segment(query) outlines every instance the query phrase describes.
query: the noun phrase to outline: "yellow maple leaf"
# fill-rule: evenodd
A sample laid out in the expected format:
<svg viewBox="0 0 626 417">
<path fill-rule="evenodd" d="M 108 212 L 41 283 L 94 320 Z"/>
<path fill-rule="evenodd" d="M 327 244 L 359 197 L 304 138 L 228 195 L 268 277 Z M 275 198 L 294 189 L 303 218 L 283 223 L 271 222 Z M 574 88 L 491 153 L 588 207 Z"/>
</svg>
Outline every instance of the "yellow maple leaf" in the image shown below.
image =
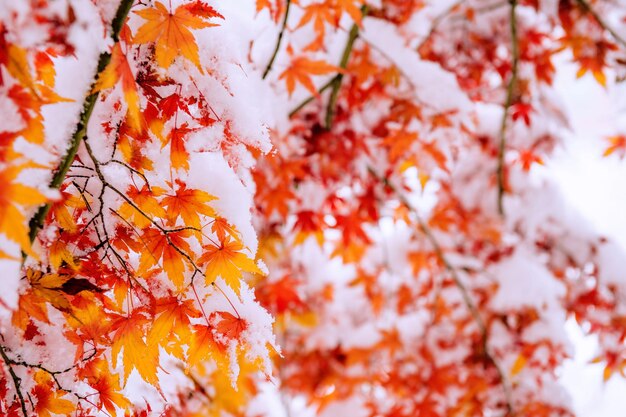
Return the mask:
<svg viewBox="0 0 626 417">
<path fill-rule="evenodd" d="M 8 57 L 6 65 L 7 70 L 11 76 L 12 76 L 24 86 L 29 87 L 32 91 L 33 85 L 33 81 L 29 64 L 26 50 L 14 44 L 8 44 Z"/>
<path fill-rule="evenodd" d="M 521 372 L 526 365 L 527 363 L 527 359 L 525 355 L 524 354 L 520 354 L 515 361 L 512 366 L 510 372 L 511 376 L 515 376 Z"/>
<path fill-rule="evenodd" d="M 187 351 L 187 368 L 188 370 L 204 362 L 209 358 L 215 360 L 218 365 L 228 369 L 224 365 L 228 363 L 228 360 L 225 354 L 220 350 L 219 346 L 215 341 L 212 327 L 204 325 L 194 325 L 192 335 L 189 341 L 189 347 Z"/>
<path fill-rule="evenodd" d="M 206 264 L 206 281 L 208 285 L 212 284 L 218 276 L 221 276 L 230 287 L 238 294 L 240 289 L 240 280 L 242 276 L 242 271 L 260 274 L 263 272 L 256 266 L 253 260 L 241 252 L 244 248 L 243 243 L 229 239 L 222 242 L 220 246 L 211 245 L 205 246 L 205 251 L 198 261 L 201 264 Z"/>
<path fill-rule="evenodd" d="M 156 42 L 155 55 L 157 63 L 165 69 L 169 68 L 178 55 L 182 55 L 193 63 L 202 72 L 199 59 L 198 46 L 190 29 L 201 29 L 217 25 L 203 20 L 212 17 L 222 17 L 209 6 L 198 4 L 192 4 L 178 7 L 173 13 L 162 3 L 157 1 L 154 8 L 148 8 L 135 12 L 148 22 L 140 27 L 133 39 L 134 43 Z"/>
<path fill-rule="evenodd" d="M 158 362 L 158 345 L 147 344 L 144 340 L 143 336 L 144 328 L 151 322 L 141 311 L 136 310 L 128 316 L 120 316 L 112 323 L 111 328 L 115 332 L 112 341 L 112 354 L 113 366 L 117 367 L 117 359 L 123 348 L 124 381 L 126 382 L 133 368 L 135 368 L 143 379 L 154 386 L 158 386 L 157 370 Z"/>
<path fill-rule="evenodd" d="M 3 233 L 8 239 L 18 243 L 22 250 L 29 255 L 33 255 L 30 249 L 30 241 L 28 236 L 27 221 L 22 211 L 26 207 L 43 204 L 47 201 L 46 197 L 34 188 L 19 183 L 15 181 L 22 168 L 14 166 L 0 171 L 0 233 Z"/>
<path fill-rule="evenodd" d="M 155 319 L 150 329 L 148 336 L 148 344 L 154 344 L 163 346 L 169 354 L 175 351 L 169 348 L 173 341 L 178 348 L 183 343 L 187 344 L 191 337 L 191 319 L 202 317 L 194 305 L 193 300 L 186 300 L 182 301 L 175 297 L 172 296 L 157 300 L 155 311 Z M 182 357 L 182 351 L 177 349 L 175 356 Z M 177 336 L 174 339 L 173 335 Z"/>
</svg>

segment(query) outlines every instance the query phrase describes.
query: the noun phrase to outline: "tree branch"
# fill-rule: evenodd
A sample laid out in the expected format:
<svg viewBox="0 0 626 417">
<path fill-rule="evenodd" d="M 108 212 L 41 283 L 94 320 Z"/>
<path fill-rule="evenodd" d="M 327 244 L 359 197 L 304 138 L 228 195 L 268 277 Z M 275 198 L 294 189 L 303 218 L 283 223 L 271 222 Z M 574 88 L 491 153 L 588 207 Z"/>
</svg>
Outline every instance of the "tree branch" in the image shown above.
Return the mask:
<svg viewBox="0 0 626 417">
<path fill-rule="evenodd" d="M 280 48 L 280 47 L 286 27 L 291 4 L 291 0 L 287 0 L 285 14 L 283 20 L 281 29 L 279 33 L 276 45 L 273 53 L 269 62 L 268 63 L 266 68 L 263 74 L 262 78 L 265 79 L 271 70 Z"/>
<path fill-rule="evenodd" d="M 70 145 L 51 181 L 49 187 L 55 189 L 59 189 L 63 182 L 73 162 L 81 142 L 87 131 L 88 123 L 98 98 L 100 92 L 92 92 L 85 99 L 83 103 L 83 108 L 74 132 L 70 141 Z M 111 24 L 111 37 L 115 43 L 119 42 L 119 34 L 130 10 L 133 4 L 134 0 L 122 0 L 118 8 L 115 16 Z M 29 223 L 29 233 L 30 243 L 34 242 L 38 232 L 43 226 L 43 224 L 51 207 L 50 202 L 40 207 Z M 93 83 L 96 82 L 101 72 L 106 68 L 109 63 L 112 55 L 108 51 L 100 54 L 96 72 L 93 79 Z"/>
<path fill-rule="evenodd" d="M 20 402 L 21 409 L 24 417 L 29 417 L 26 409 L 26 404 L 22 393 L 20 387 L 21 380 L 15 373 L 11 365 L 12 361 L 6 354 L 4 346 L 0 345 L 0 354 L 7 367 L 13 381 L 16 391 L 17 396 Z"/>
<path fill-rule="evenodd" d="M 498 211 L 501 216 L 505 215 L 503 203 L 503 199 L 505 190 L 505 163 L 506 137 L 507 121 L 510 108 L 513 103 L 515 86 L 517 81 L 519 60 L 519 50 L 517 34 L 517 27 L 516 14 L 517 0 L 509 0 L 510 4 L 510 29 L 512 53 L 512 64 L 511 75 L 508 83 L 503 113 L 500 130 L 500 138 L 497 159 L 497 187 L 498 191 L 497 200 Z"/>
<path fill-rule="evenodd" d="M 318 93 L 320 94 L 332 87 L 331 97 L 327 107 L 326 119 L 325 121 L 327 130 L 329 129 L 332 123 L 332 119 L 340 85 L 344 75 L 340 73 L 333 77 L 318 89 Z M 345 70 L 353 47 L 354 42 L 358 36 L 358 25 L 354 24 L 350 30 L 348 40 L 343 52 L 339 67 Z M 307 105 L 315 99 L 315 96 L 310 96 L 289 112 L 289 118 L 291 118 Z M 367 6 L 363 6 L 361 10 L 364 17 L 368 12 Z"/>
<path fill-rule="evenodd" d="M 327 106 L 325 121 L 325 127 L 329 130 L 332 126 L 336 104 L 340 87 L 344 76 L 343 72 L 339 72 L 330 82 L 331 91 L 329 100 Z M 359 26 L 355 22 L 351 28 L 349 33 L 347 42 L 343 52 L 339 66 L 340 68 L 345 69 L 348 63 L 350 55 L 352 51 L 354 43 L 358 36 L 359 32 Z M 368 12 L 368 7 L 364 5 L 361 9 L 362 16 L 365 17 Z"/>
<path fill-rule="evenodd" d="M 505 398 L 507 411 L 507 416 L 514 415 L 511 390 L 504 370 L 499 362 L 493 354 L 489 351 L 488 343 L 488 329 L 486 324 L 482 317 L 478 308 L 471 297 L 468 289 L 462 281 L 456 269 L 446 256 L 443 249 L 430 228 L 421 216 L 418 211 L 408 200 L 401 191 L 386 178 L 380 175 L 370 166 L 368 170 L 377 180 L 393 191 L 401 203 L 409 209 L 416 217 L 419 226 L 426 237 L 438 259 L 449 273 L 460 292 L 464 302 L 479 329 L 482 347 L 485 356 L 489 362 L 493 365 L 497 372 L 501 382 Z"/>
<path fill-rule="evenodd" d="M 315 99 L 315 96 L 310 96 L 289 112 L 289 118 L 291 118 L 300 111 L 304 107 Z M 334 82 L 335 76 L 328 81 L 321 87 L 318 89 L 318 93 L 321 94 L 333 85 L 333 80 Z"/>
</svg>

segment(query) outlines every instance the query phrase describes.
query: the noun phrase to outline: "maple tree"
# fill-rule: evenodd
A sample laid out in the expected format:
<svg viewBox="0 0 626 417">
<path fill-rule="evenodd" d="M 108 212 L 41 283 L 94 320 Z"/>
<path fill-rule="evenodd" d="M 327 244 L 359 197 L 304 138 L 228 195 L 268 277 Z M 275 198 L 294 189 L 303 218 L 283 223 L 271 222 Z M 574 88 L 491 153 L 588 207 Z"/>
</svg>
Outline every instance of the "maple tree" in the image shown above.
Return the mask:
<svg viewBox="0 0 626 417">
<path fill-rule="evenodd" d="M 622 253 L 618 245 L 584 226 L 566 210 L 550 177 L 540 169 L 567 135 L 568 121 L 553 88 L 560 56 L 573 61 L 579 78 L 588 74 L 604 87 L 624 61 L 626 43 L 613 24 L 626 18 L 626 9 L 616 3 L 586 0 L 488 2 L 481 0 L 267 0 L 224 2 L 193 0 L 151 1 L 28 0 L 3 4 L 0 16 L 0 109 L 6 122 L 0 128 L 0 267 L 3 283 L 0 299 L 0 415 L 256 416 L 273 414 L 258 405 L 269 388 L 289 407 L 300 399 L 317 415 L 388 416 L 568 416 L 574 413 L 558 380 L 559 369 L 572 352 L 563 325 L 570 318 L 598 337 L 605 379 L 626 370 L 626 321 Z M 607 138 L 606 156 L 625 156 L 626 137 L 620 131 Z"/>
</svg>

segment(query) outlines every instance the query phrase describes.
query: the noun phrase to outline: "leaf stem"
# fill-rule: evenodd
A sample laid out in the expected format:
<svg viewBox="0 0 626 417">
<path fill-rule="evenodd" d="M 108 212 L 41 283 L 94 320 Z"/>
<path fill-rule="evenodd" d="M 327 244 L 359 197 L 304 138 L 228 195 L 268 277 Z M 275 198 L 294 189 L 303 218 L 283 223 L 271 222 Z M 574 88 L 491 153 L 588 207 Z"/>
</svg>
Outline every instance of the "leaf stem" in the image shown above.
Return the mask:
<svg viewBox="0 0 626 417">
<path fill-rule="evenodd" d="M 80 116 L 74 132 L 70 141 L 70 145 L 57 170 L 54 174 L 50 183 L 49 187 L 53 189 L 59 189 L 63 182 L 74 160 L 79 147 L 80 143 L 86 134 L 89 121 L 100 92 L 92 92 L 85 98 Z M 123 25 L 133 4 L 134 0 L 122 0 L 118 8 L 115 16 L 111 24 L 111 37 L 115 43 L 119 42 L 119 35 Z M 51 202 L 39 207 L 36 213 L 31 219 L 29 223 L 29 238 L 31 243 L 34 242 L 38 232 L 43 226 L 43 224 L 51 207 Z M 112 55 L 108 51 L 100 53 L 96 73 L 92 81 L 95 83 L 101 73 L 109 63 Z"/>
<path fill-rule="evenodd" d="M 264 80 L 271 70 L 280 48 L 280 47 L 286 27 L 288 19 L 291 4 L 291 0 L 287 0 L 286 5 L 285 14 L 283 20 L 281 29 L 279 33 L 275 48 L 270 60 L 267 65 L 262 77 Z"/>
</svg>

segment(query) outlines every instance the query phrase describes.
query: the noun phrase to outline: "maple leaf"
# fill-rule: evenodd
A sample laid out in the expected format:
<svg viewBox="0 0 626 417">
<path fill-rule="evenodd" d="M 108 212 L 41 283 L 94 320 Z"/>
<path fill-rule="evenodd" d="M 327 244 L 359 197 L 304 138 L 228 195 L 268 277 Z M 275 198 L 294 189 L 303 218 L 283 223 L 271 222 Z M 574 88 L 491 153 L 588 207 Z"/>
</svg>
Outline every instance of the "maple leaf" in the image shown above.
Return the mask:
<svg viewBox="0 0 626 417">
<path fill-rule="evenodd" d="M 75 409 L 74 403 L 69 400 L 62 398 L 66 393 L 60 390 L 56 390 L 52 377 L 46 372 L 41 370 L 37 370 L 34 375 L 34 379 L 37 384 L 32 391 L 33 395 L 36 399 L 35 411 L 38 416 L 45 417 L 51 417 L 51 414 L 66 415 L 70 415 Z"/>
<path fill-rule="evenodd" d="M 126 56 L 123 52 L 119 43 L 115 43 L 112 50 L 110 63 L 100 74 L 93 90 L 94 92 L 112 88 L 120 80 L 128 110 L 130 125 L 135 131 L 141 131 L 141 119 L 139 98 L 137 86 L 135 79 L 128 62 Z"/>
<path fill-rule="evenodd" d="M 148 344 L 158 344 L 166 347 L 172 339 L 172 335 L 176 335 L 179 343 L 187 343 L 191 336 L 191 319 L 201 317 L 200 312 L 195 308 L 192 300 L 181 300 L 176 297 L 171 296 L 157 300 L 155 311 L 155 319 L 150 329 L 148 336 Z"/>
<path fill-rule="evenodd" d="M 299 29 L 313 20 L 313 28 L 316 35 L 315 39 L 304 49 L 309 50 L 318 50 L 323 44 L 324 37 L 327 23 L 337 27 L 339 23 L 339 17 L 327 3 L 324 2 L 320 3 L 313 3 L 305 7 L 301 19 L 295 29 Z"/>
<path fill-rule="evenodd" d="M 31 89 L 33 88 L 33 81 L 31 73 L 26 50 L 14 44 L 6 42 L 5 37 L 5 31 L 1 29 L 0 40 L 0 64 L 4 65 L 11 76 L 18 80 L 21 85 L 28 87 Z M 2 85 L 2 78 L 0 78 L 0 85 Z"/>
<path fill-rule="evenodd" d="M 521 163 L 523 170 L 526 172 L 530 171 L 532 165 L 536 163 L 536 164 L 543 165 L 543 159 L 532 150 L 521 150 L 517 159 L 519 163 Z"/>
<path fill-rule="evenodd" d="M 219 241 L 224 241 L 228 235 L 229 237 L 236 241 L 240 241 L 239 233 L 225 218 L 221 217 L 217 217 L 213 219 L 211 227 L 211 231 L 216 234 Z"/>
<path fill-rule="evenodd" d="M 185 123 L 178 127 L 173 128 L 170 132 L 169 145 L 170 143 L 170 158 L 171 164 L 174 169 L 182 168 L 188 171 L 189 167 L 189 154 L 185 146 L 184 139 L 188 134 L 198 130 L 194 128 L 188 128 L 188 123 Z M 163 141 L 163 147 L 167 145 L 168 141 Z"/>
<path fill-rule="evenodd" d="M 73 233 L 77 231 L 77 226 L 73 214 L 70 213 L 69 208 L 82 209 L 86 208 L 86 204 L 85 202 L 89 196 L 85 196 L 85 200 L 62 189 L 61 194 L 61 199 L 53 204 L 52 204 L 51 208 L 54 218 L 62 229 Z"/>
<path fill-rule="evenodd" d="M 248 323 L 240 317 L 224 311 L 220 311 L 211 313 L 210 322 L 216 322 L 215 329 L 219 334 L 227 339 L 239 339 L 242 332 L 246 330 Z"/>
<path fill-rule="evenodd" d="M 341 68 L 332 65 L 322 60 L 311 60 L 305 57 L 299 57 L 292 60 L 291 65 L 280 75 L 279 79 L 285 79 L 286 84 L 290 97 L 294 90 L 297 82 L 301 84 L 312 94 L 316 96 L 319 95 L 311 78 L 311 75 L 321 75 L 336 72 L 344 72 Z"/>
<path fill-rule="evenodd" d="M 355 0 L 336 0 L 336 7 L 340 10 L 340 14 L 344 12 L 350 15 L 350 16 L 357 25 L 361 26 L 362 13 L 360 9 L 356 4 L 363 4 L 365 0 L 357 0 L 355 5 Z"/>
<path fill-rule="evenodd" d="M 184 281 L 185 263 L 186 259 L 180 252 L 181 250 L 188 254 L 192 253 L 189 244 L 184 240 L 191 235 L 191 231 L 187 229 L 164 233 L 157 229 L 153 228 L 149 228 L 144 230 L 142 237 L 145 247 L 141 254 L 138 273 L 143 274 L 162 260 L 162 266 L 169 278 L 176 286 L 179 290 L 183 287 Z"/>
<path fill-rule="evenodd" d="M 210 7 L 198 1 L 187 5 L 177 7 L 173 13 L 167 9 L 163 3 L 157 1 L 154 8 L 148 8 L 134 12 L 148 21 L 140 27 L 133 39 L 134 43 L 156 42 L 155 57 L 158 64 L 165 69 L 169 68 L 178 55 L 182 55 L 196 65 L 200 72 L 203 72 L 200 63 L 197 43 L 190 29 L 201 29 L 217 25 L 204 21 L 208 18 L 224 18 Z"/>
<path fill-rule="evenodd" d="M 532 105 L 528 103 L 519 102 L 511 106 L 511 113 L 513 121 L 516 121 L 521 118 L 524 122 L 526 126 L 530 126 L 531 122 L 530 114 L 535 110 Z"/>
<path fill-rule="evenodd" d="M 256 292 L 257 298 L 261 301 L 264 306 L 268 307 L 277 314 L 282 314 L 289 311 L 294 312 L 302 309 L 305 305 L 298 293 L 297 288 L 300 283 L 288 275 L 274 282 L 265 283 L 261 286 L 257 288 Z"/>
<path fill-rule="evenodd" d="M 48 301 L 51 305 L 60 310 L 65 311 L 70 311 L 70 305 L 68 300 L 62 290 L 63 285 L 70 279 L 70 276 L 57 274 L 47 273 L 32 269 L 28 269 L 26 277 L 30 284 L 34 295 L 42 300 Z"/>
<path fill-rule="evenodd" d="M 418 139 L 417 133 L 404 130 L 399 130 L 392 133 L 383 140 L 383 145 L 389 148 L 389 157 L 392 162 L 397 162 L 401 156 L 405 154 L 413 145 Z"/>
<path fill-rule="evenodd" d="M 202 265 L 206 264 L 206 281 L 208 285 L 213 283 L 218 276 L 221 276 L 230 287 L 239 295 L 240 281 L 243 271 L 260 274 L 262 273 L 251 258 L 240 252 L 244 247 L 242 243 L 238 241 L 228 239 L 221 242 L 220 246 L 210 245 L 204 247 L 205 251 L 198 261 Z"/>
<path fill-rule="evenodd" d="M 626 135 L 617 135 L 606 138 L 610 145 L 604 150 L 603 156 L 607 157 L 614 153 L 616 153 L 622 160 L 626 154 Z"/>
<path fill-rule="evenodd" d="M 33 255 L 30 249 L 30 242 L 26 225 L 26 219 L 20 208 L 25 206 L 40 205 L 47 201 L 46 197 L 34 188 L 18 183 L 15 180 L 18 175 L 21 171 L 21 167 L 16 166 L 12 166 L 0 171 L 0 233 L 2 233 L 9 239 L 18 243 L 23 251 L 28 254 Z"/>
<path fill-rule="evenodd" d="M 187 351 L 187 369 L 194 367 L 204 361 L 209 357 L 211 357 L 219 362 L 223 362 L 226 360 L 214 338 L 213 329 L 211 326 L 201 325 L 194 325 L 193 328 L 192 336 L 189 342 L 189 347 Z"/>
<path fill-rule="evenodd" d="M 123 410 L 128 408 L 131 404 L 129 400 L 120 392 L 121 388 L 118 375 L 110 372 L 107 361 L 99 359 L 87 363 L 82 373 L 86 377 L 89 384 L 99 395 L 98 408 L 100 410 L 104 407 L 110 415 L 117 415 L 115 405 Z"/>
<path fill-rule="evenodd" d="M 90 292 L 82 292 L 79 297 L 75 297 L 72 301 L 72 314 L 68 320 L 69 326 L 80 333 L 85 338 L 89 340 L 93 343 L 97 343 L 109 346 L 110 342 L 108 336 L 111 320 L 108 315 L 102 315 L 102 306 L 98 304 L 94 294 Z M 79 350 L 82 349 L 82 343 L 80 343 Z"/>
<path fill-rule="evenodd" d="M 146 215 L 152 216 L 154 218 L 164 218 L 166 213 L 156 197 L 161 196 L 166 191 L 158 187 L 149 187 L 145 185 L 140 189 L 133 185 L 131 185 L 126 192 L 128 196 L 141 211 L 141 212 L 126 201 L 120 206 L 119 213 L 122 217 L 140 228 L 144 228 L 152 223 L 150 219 Z"/>
<path fill-rule="evenodd" d="M 256 0 L 256 10 L 257 14 L 263 10 L 263 9 L 267 9 L 273 21 L 277 23 L 279 19 L 283 12 L 284 6 L 282 0 L 278 0 L 275 5 L 269 0 Z M 292 3 L 296 3 L 295 1 Z"/>
<path fill-rule="evenodd" d="M 111 352 L 114 367 L 116 367 L 119 354 L 123 350 L 124 379 L 125 383 L 134 367 L 143 379 L 154 386 L 158 386 L 157 371 L 159 351 L 158 350 L 158 345 L 149 345 L 144 340 L 144 329 L 151 322 L 144 312 L 139 309 L 135 309 L 129 316 L 118 316 L 111 324 L 111 331 L 115 332 L 112 338 Z"/>
<path fill-rule="evenodd" d="M 12 316 L 12 325 L 22 330 L 25 330 L 30 322 L 34 319 L 46 323 L 50 323 L 48 316 L 47 306 L 44 300 L 33 291 L 27 291 L 26 293 L 20 294 L 18 302 L 18 307 Z"/>
<path fill-rule="evenodd" d="M 169 224 L 172 225 L 181 217 L 185 225 L 201 230 L 200 214 L 210 217 L 215 217 L 216 214 L 213 208 L 207 204 L 209 202 L 217 199 L 217 198 L 201 190 L 186 188 L 186 184 L 177 179 L 177 188 L 173 194 L 167 195 L 162 199 L 162 204 L 166 209 L 166 214 Z"/>
<path fill-rule="evenodd" d="M 310 210 L 304 210 L 297 213 L 297 217 L 292 230 L 297 231 L 294 241 L 294 245 L 299 245 L 306 241 L 310 236 L 314 236 L 320 248 L 323 244 L 324 239 L 323 230 L 324 223 L 323 216 Z"/>
</svg>

